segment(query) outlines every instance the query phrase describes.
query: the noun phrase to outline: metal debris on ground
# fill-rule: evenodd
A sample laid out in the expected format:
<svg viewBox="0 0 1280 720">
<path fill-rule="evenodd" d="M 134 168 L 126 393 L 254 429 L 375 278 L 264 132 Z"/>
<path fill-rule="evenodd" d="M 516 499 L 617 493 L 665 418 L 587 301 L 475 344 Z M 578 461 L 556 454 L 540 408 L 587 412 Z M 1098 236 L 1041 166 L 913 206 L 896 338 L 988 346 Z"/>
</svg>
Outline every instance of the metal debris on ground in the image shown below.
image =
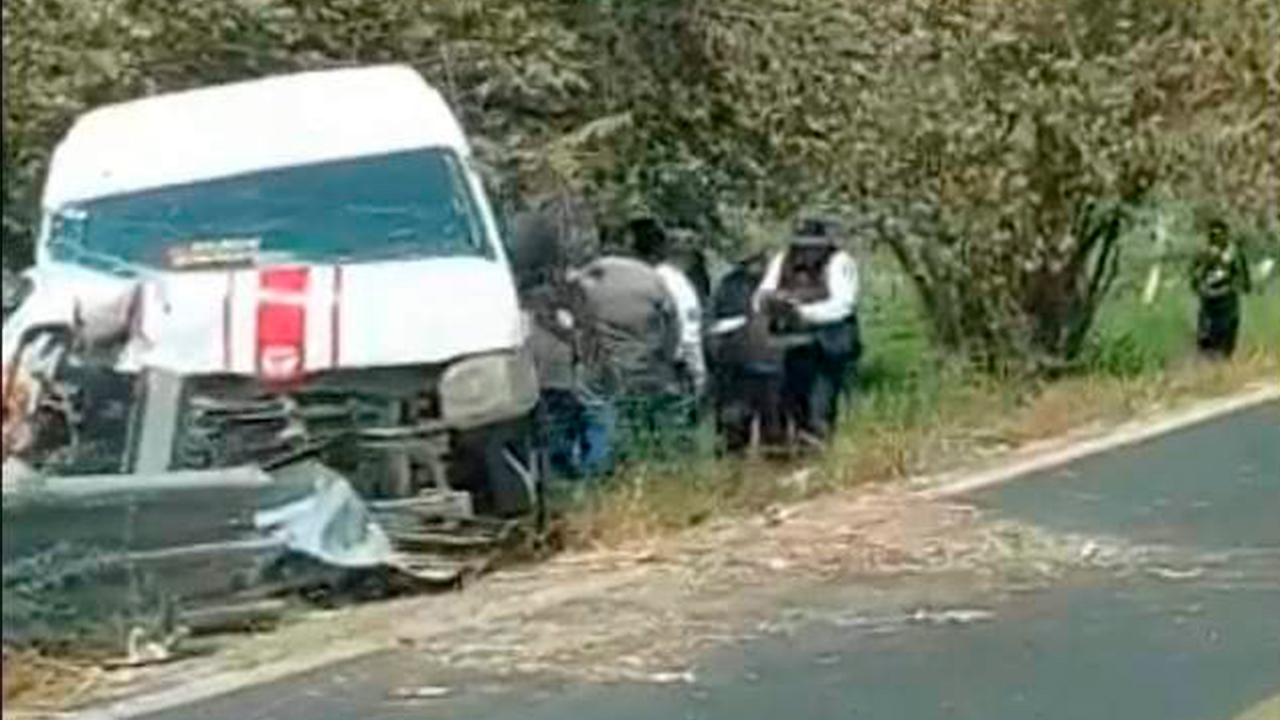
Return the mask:
<svg viewBox="0 0 1280 720">
<path fill-rule="evenodd" d="M 387 534 L 396 554 L 390 564 L 400 572 L 428 583 L 454 584 L 487 571 L 513 543 L 520 528 L 520 522 L 477 517 L 471 509 L 469 498 L 465 493 L 438 491 L 405 500 L 376 501 L 369 504 L 377 525 Z"/>
<path fill-rule="evenodd" d="M 251 599 L 223 604 L 212 604 L 205 607 L 182 611 L 180 618 L 181 625 L 192 636 L 214 635 L 232 632 L 250 632 L 272 627 L 279 623 L 290 606 L 285 600 L 278 598 L 268 598 L 259 600 Z"/>
<path fill-rule="evenodd" d="M 128 634 L 125 654 L 122 658 L 109 660 L 102 664 L 105 669 L 133 669 L 170 663 L 182 657 L 179 645 L 187 635 L 186 629 L 178 626 L 161 637 L 153 637 L 151 632 L 142 627 L 133 627 Z"/>
<path fill-rule="evenodd" d="M 4 630 L 6 642 L 23 644 L 76 637 L 130 645 L 124 665 L 163 661 L 174 652 L 166 638 L 188 633 L 271 625 L 285 609 L 270 597 L 316 586 L 341 586 L 341 577 L 353 573 L 381 573 L 398 586 L 419 589 L 458 582 L 468 574 L 482 571 L 516 528 L 510 523 L 493 523 L 440 512 L 441 503 L 432 498 L 373 506 L 364 502 L 342 475 L 315 461 L 302 460 L 269 473 L 254 467 L 210 471 L 83 477 L 49 477 L 7 488 L 4 497 Z M 129 637 L 112 641 L 112 616 L 135 619 Z"/>
<path fill-rule="evenodd" d="M 478 518 L 469 493 L 450 490 L 439 467 L 439 438 L 387 434 L 366 397 L 328 387 L 306 388 L 292 396 L 220 395 L 175 374 L 150 370 L 131 376 L 116 371 L 112 362 L 91 356 L 72 330 L 52 328 L 27 336 L 3 372 L 4 548 L 4 639 L 22 645 L 70 638 L 87 645 L 129 646 L 121 666 L 158 662 L 175 654 L 164 638 L 272 626 L 288 608 L 279 598 L 323 587 L 325 599 L 342 598 L 354 586 L 381 594 L 451 587 L 487 570 L 517 537 L 521 523 Z M 427 472 L 435 481 L 408 493 L 368 484 L 366 471 L 394 475 L 392 466 L 369 459 L 386 450 L 411 450 L 416 472 Z M 333 449 L 354 451 L 359 478 L 329 462 Z M 134 630 L 122 637 L 114 614 Z"/>
</svg>

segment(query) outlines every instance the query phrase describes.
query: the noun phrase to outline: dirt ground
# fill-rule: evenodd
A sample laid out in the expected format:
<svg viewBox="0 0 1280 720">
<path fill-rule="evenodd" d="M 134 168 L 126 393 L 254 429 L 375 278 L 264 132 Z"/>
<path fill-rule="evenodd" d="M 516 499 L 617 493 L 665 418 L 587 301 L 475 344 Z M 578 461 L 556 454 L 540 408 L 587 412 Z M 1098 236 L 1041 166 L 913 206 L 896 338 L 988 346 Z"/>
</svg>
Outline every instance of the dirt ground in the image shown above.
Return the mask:
<svg viewBox="0 0 1280 720">
<path fill-rule="evenodd" d="M 881 487 L 795 507 L 777 509 L 750 520 L 720 523 L 679 537 L 623 550 L 562 556 L 536 567 L 503 571 L 460 592 L 304 616 L 271 634 L 229 640 L 214 657 L 189 659 L 165 666 L 95 676 L 92 692 L 80 698 L 98 703 L 171 687 L 179 681 L 203 693 L 248 678 L 263 680 L 384 649 L 413 648 L 450 668 L 503 676 L 526 674 L 598 682 L 627 681 L 680 682 L 694 654 L 781 629 L 790 619 L 777 608 L 806 587 L 852 582 L 874 584 L 906 577 L 943 579 L 966 592 L 1024 592 L 1043 587 L 1070 570 L 1084 568 L 1123 571 L 1139 562 L 1141 551 L 1101 538 L 1055 536 L 1027 526 L 992 519 L 961 503 L 928 500 L 903 487 Z M 961 608 L 915 609 L 903 615 L 905 598 L 878 599 L 869 593 L 862 607 L 843 611 L 883 619 L 899 612 L 901 621 L 962 622 L 981 619 L 981 614 Z"/>
</svg>

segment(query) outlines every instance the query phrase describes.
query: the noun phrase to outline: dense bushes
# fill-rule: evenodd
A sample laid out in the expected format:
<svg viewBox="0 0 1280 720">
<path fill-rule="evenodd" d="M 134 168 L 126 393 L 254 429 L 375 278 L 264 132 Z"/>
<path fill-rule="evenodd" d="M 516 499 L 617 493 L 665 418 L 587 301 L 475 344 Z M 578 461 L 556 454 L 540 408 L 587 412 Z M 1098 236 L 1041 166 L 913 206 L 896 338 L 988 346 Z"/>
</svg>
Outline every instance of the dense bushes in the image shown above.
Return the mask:
<svg viewBox="0 0 1280 720">
<path fill-rule="evenodd" d="M 1276 221 L 1280 78 L 1277 49 L 1280 10 L 1274 0 L 659 0 L 640 3 L 615 0 L 208 0 L 4 0 L 4 255 L 10 263 L 28 247 L 37 186 L 49 149 L 77 111 L 109 100 L 286 70 L 383 61 L 412 61 L 463 110 L 505 198 L 587 197 L 600 219 L 643 204 L 696 231 L 703 242 L 734 246 L 746 221 L 782 217 L 805 203 L 821 203 L 848 211 L 860 232 L 889 244 L 917 285 L 941 341 L 1001 365 L 1059 363 L 1080 353 L 1100 299 L 1113 279 L 1131 201 L 1159 194 L 1222 200 L 1246 216 Z"/>
</svg>

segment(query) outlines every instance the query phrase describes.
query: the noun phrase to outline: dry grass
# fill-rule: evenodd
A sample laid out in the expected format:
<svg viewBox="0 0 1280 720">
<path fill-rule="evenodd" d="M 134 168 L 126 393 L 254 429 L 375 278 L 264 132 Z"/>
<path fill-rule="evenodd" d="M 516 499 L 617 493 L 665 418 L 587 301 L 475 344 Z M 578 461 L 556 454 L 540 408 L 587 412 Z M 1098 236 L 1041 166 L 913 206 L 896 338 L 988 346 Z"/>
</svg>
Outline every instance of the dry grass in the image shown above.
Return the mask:
<svg viewBox="0 0 1280 720">
<path fill-rule="evenodd" d="M 37 714 L 43 708 L 64 708 L 73 706 L 84 697 L 97 683 L 101 676 L 101 671 L 93 666 L 52 658 L 33 651 L 15 651 L 5 648 L 3 652 L 3 703 L 5 717 L 11 717 L 11 707 L 18 706 Z"/>
</svg>

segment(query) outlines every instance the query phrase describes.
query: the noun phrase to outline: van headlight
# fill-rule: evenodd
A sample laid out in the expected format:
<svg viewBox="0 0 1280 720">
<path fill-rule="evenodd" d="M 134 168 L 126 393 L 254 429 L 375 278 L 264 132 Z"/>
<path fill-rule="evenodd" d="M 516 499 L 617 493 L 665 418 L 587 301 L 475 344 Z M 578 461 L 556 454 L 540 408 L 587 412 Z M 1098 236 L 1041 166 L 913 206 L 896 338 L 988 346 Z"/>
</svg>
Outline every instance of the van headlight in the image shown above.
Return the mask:
<svg viewBox="0 0 1280 720">
<path fill-rule="evenodd" d="M 479 356 L 460 361 L 452 365 L 444 372 L 439 385 L 441 412 L 446 422 L 465 427 L 473 427 L 504 419 L 512 418 L 532 410 L 538 400 L 539 391 L 536 372 L 531 357 L 526 351 Z"/>
</svg>

